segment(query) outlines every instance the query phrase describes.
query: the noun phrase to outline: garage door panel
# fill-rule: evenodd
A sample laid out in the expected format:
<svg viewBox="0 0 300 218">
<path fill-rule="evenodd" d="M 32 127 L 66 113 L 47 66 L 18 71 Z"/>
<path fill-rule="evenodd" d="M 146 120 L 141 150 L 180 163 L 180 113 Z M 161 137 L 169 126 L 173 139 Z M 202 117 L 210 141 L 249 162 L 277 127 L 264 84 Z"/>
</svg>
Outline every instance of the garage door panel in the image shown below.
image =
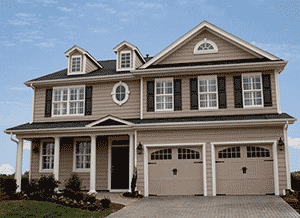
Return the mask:
<svg viewBox="0 0 300 218">
<path fill-rule="evenodd" d="M 230 194 L 228 193 L 235 195 L 240 194 L 244 192 L 244 184 L 242 180 L 238 179 L 222 179 L 222 182 L 217 182 L 217 185 L 216 190 L 217 194 Z"/>
<path fill-rule="evenodd" d="M 263 178 L 254 178 L 252 179 L 248 179 L 244 180 L 245 189 L 244 193 L 247 194 L 267 194 L 274 193 L 274 179 L 272 178 L 267 178 L 269 179 Z"/>
</svg>

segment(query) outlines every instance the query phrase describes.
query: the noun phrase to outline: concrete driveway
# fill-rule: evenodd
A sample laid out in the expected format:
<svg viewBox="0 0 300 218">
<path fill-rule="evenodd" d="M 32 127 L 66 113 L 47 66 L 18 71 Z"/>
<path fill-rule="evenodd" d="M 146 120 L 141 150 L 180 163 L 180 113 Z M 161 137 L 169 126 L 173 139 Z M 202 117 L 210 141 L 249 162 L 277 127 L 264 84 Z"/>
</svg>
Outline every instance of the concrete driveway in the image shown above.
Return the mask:
<svg viewBox="0 0 300 218">
<path fill-rule="evenodd" d="M 192 196 L 174 196 L 170 197 L 152 197 L 144 198 L 108 216 L 110 218 L 144 218 L 148 217 L 165 218 L 206 217 L 228 217 L 232 218 L 237 217 L 256 217 L 286 217 L 284 218 L 293 217 L 300 217 L 300 215 L 287 204 L 284 200 L 277 196 L 218 196 L 214 197 Z"/>
</svg>

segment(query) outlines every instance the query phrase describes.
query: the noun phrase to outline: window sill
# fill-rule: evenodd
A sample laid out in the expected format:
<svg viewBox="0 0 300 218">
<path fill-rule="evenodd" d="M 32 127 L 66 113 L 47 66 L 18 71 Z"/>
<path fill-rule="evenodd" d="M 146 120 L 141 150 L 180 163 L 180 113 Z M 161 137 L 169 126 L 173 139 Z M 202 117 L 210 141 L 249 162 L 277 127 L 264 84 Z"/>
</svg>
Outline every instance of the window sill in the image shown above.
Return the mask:
<svg viewBox="0 0 300 218">
<path fill-rule="evenodd" d="M 50 169 L 46 170 L 48 169 L 46 169 L 40 170 L 40 173 L 53 173 L 55 171 L 53 169 L 49 170 Z"/>
<path fill-rule="evenodd" d="M 77 170 L 73 170 L 73 172 L 80 173 L 90 173 L 90 169 L 75 169 Z"/>
<path fill-rule="evenodd" d="M 52 113 L 52 117 L 68 117 L 73 116 L 71 117 L 79 116 L 83 116 L 86 114 L 80 114 L 66 115 L 53 115 Z"/>
<path fill-rule="evenodd" d="M 155 110 L 155 112 L 159 113 L 170 112 L 174 112 L 174 110 L 172 109 L 170 110 Z"/>
</svg>

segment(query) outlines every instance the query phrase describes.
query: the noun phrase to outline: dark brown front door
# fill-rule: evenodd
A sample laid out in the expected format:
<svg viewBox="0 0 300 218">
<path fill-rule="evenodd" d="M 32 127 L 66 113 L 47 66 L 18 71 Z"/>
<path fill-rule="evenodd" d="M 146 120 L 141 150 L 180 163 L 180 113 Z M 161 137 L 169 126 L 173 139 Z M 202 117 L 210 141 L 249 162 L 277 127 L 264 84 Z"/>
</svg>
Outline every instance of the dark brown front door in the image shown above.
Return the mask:
<svg viewBox="0 0 300 218">
<path fill-rule="evenodd" d="M 120 147 L 112 147 L 111 150 L 111 189 L 129 189 L 129 146 L 124 146 Z"/>
</svg>

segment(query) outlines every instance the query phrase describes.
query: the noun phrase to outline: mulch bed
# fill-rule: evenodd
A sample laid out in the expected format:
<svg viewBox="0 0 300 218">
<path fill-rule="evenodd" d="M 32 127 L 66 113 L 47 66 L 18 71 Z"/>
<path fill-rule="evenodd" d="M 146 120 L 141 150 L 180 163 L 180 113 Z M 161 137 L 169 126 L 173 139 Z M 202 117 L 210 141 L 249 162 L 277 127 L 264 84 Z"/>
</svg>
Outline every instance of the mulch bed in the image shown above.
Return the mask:
<svg viewBox="0 0 300 218">
<path fill-rule="evenodd" d="M 295 210 L 299 213 L 300 213 L 300 203 L 297 199 L 296 197 L 291 194 L 288 193 L 286 196 L 281 196 L 281 198 L 285 201 Z"/>
</svg>

